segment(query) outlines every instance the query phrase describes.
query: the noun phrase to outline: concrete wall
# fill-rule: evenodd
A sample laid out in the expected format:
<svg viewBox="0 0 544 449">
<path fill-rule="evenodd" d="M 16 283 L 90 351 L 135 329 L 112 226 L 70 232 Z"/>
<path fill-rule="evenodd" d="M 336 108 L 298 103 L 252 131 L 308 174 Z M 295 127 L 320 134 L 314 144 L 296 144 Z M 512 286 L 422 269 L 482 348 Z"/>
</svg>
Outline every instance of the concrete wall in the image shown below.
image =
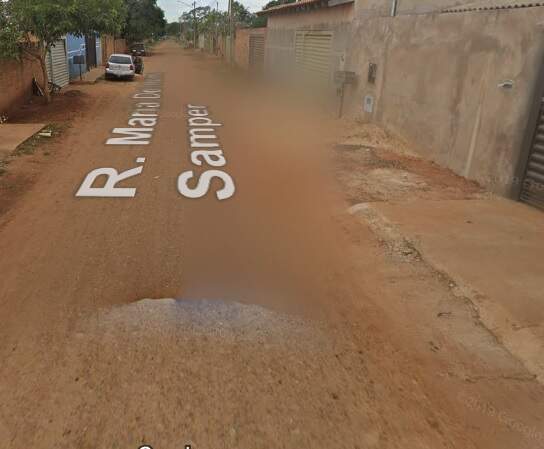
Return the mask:
<svg viewBox="0 0 544 449">
<path fill-rule="evenodd" d="M 227 40 L 225 36 L 223 35 L 219 35 L 217 43 L 217 55 L 223 58 L 227 58 Z"/>
<path fill-rule="evenodd" d="M 504 5 L 522 5 L 530 2 L 523 0 L 479 0 L 474 1 L 466 0 L 397 0 L 396 5 L 396 15 L 402 15 L 425 14 L 439 11 L 446 9 L 462 7 L 475 7 L 484 6 L 486 7 Z M 366 16 L 366 17 L 379 16 L 390 16 L 394 0 L 356 0 L 356 16 L 360 18 Z"/>
<path fill-rule="evenodd" d="M 333 36 L 331 62 L 331 72 L 337 70 L 348 46 L 351 33 L 351 23 L 354 17 L 354 9 L 353 2 L 335 7 L 318 9 L 306 12 L 274 14 L 268 17 L 267 32 L 265 47 L 265 70 L 268 76 L 276 78 L 290 80 L 294 78 L 295 62 L 295 36 L 297 30 L 312 30 L 333 31 Z"/>
<path fill-rule="evenodd" d="M 6 113 L 9 115 L 11 111 L 28 100 L 32 95 L 32 80 L 35 76 L 39 83 L 43 82 L 42 72 L 39 62 L 25 58 L 20 61 L 12 60 L 0 60 L 0 115 Z"/>
<path fill-rule="evenodd" d="M 371 17 L 358 13 L 354 21 L 347 64 L 347 68 L 358 73 L 360 82 L 347 93 L 349 112 L 363 120 L 377 122 L 414 143 L 424 156 L 452 169 L 457 173 L 479 182 L 499 194 L 509 196 L 516 185 L 516 169 L 520 163 L 522 144 L 535 94 L 538 74 L 544 61 L 544 32 L 539 23 L 544 23 L 544 8 L 536 7 L 523 9 L 447 14 L 402 15 L 395 17 Z M 377 79 L 374 85 L 367 83 L 368 65 L 371 61 L 377 64 Z M 363 97 L 370 94 L 374 99 L 373 113 L 363 112 Z M 504 80 L 514 80 L 513 90 L 498 87 Z"/>
</svg>

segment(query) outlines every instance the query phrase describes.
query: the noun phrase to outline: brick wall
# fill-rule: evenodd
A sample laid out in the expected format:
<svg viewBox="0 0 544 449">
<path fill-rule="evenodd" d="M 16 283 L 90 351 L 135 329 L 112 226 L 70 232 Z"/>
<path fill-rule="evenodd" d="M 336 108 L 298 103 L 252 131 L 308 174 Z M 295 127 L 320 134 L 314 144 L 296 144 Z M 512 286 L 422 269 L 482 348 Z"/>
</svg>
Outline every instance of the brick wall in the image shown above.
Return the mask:
<svg viewBox="0 0 544 449">
<path fill-rule="evenodd" d="M 247 28 L 243 29 L 236 29 L 235 43 L 234 54 L 235 64 L 239 67 L 244 69 L 248 69 L 249 63 L 249 36 L 252 29 Z"/>
<path fill-rule="evenodd" d="M 115 39 L 115 53 L 127 53 L 128 49 L 125 39 Z"/>
<path fill-rule="evenodd" d="M 115 53 L 127 53 L 128 48 L 125 39 L 116 39 L 110 35 L 103 35 L 101 38 L 102 64 L 105 65 L 111 55 Z"/>
<path fill-rule="evenodd" d="M 235 64 L 239 67 L 247 70 L 249 67 L 249 39 L 251 35 L 266 35 L 266 28 L 240 28 L 236 30 L 235 41 L 235 47 L 234 52 Z"/>
<path fill-rule="evenodd" d="M 113 54 L 114 53 L 114 49 L 115 41 L 114 37 L 110 35 L 103 35 L 101 38 L 102 57 L 102 61 L 103 65 L 105 65 L 112 53 Z"/>
<path fill-rule="evenodd" d="M 11 60 L 0 60 L 0 113 L 6 113 L 9 115 L 11 111 L 25 102 L 32 96 L 32 80 L 34 76 L 41 84 L 43 79 L 41 69 L 39 63 L 33 60 L 23 59 L 21 61 Z"/>
</svg>

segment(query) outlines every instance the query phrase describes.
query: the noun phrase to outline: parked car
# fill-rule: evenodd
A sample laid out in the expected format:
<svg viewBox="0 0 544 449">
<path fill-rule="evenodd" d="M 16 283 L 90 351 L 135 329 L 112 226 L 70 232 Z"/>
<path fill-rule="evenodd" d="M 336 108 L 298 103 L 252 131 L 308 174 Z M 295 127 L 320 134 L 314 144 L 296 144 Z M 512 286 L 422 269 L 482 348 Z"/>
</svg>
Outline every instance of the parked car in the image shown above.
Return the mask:
<svg viewBox="0 0 544 449">
<path fill-rule="evenodd" d="M 144 65 L 143 58 L 139 56 L 134 56 L 133 58 L 135 69 L 135 73 L 138 74 L 143 74 L 144 70 Z"/>
<path fill-rule="evenodd" d="M 147 55 L 145 45 L 144 43 L 135 43 L 130 47 L 131 49 L 131 53 L 136 56 L 145 56 Z"/>
<path fill-rule="evenodd" d="M 109 58 L 107 63 L 105 67 L 105 79 L 116 78 L 128 78 L 133 79 L 136 73 L 134 61 L 131 55 L 123 54 L 112 54 Z"/>
</svg>

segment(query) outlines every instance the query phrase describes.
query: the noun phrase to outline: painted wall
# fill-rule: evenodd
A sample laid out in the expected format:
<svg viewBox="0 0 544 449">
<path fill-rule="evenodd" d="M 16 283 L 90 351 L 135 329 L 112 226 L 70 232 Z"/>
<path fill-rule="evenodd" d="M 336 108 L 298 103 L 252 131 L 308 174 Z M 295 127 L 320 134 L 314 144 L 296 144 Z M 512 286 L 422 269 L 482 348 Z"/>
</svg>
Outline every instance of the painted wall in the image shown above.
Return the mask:
<svg viewBox="0 0 544 449">
<path fill-rule="evenodd" d="M 99 35 L 97 35 L 96 42 L 96 52 L 97 62 L 97 66 L 101 66 L 103 62 L 102 57 L 102 44 L 101 39 Z"/>
<path fill-rule="evenodd" d="M 333 37 L 331 59 L 331 72 L 339 68 L 341 59 L 345 54 L 351 34 L 351 23 L 354 17 L 354 3 L 350 3 L 330 8 L 318 9 L 302 13 L 293 13 L 273 14 L 268 17 L 267 32 L 265 47 L 265 70 L 267 75 L 277 79 L 283 79 L 290 80 L 294 78 L 295 62 L 295 36 L 297 30 L 314 30 L 333 31 Z"/>
<path fill-rule="evenodd" d="M 68 58 L 70 74 L 70 79 L 74 79 L 79 78 L 80 72 L 80 66 L 73 63 L 73 57 L 76 55 L 81 55 L 86 56 L 86 44 L 85 37 L 68 34 L 67 37 L 67 42 Z M 100 36 L 96 36 L 96 48 L 97 66 L 102 65 L 102 45 Z M 81 73 L 86 73 L 88 69 L 87 64 L 83 64 L 81 67 Z"/>
<path fill-rule="evenodd" d="M 9 114 L 12 110 L 29 100 L 32 95 L 32 80 L 35 76 L 39 83 L 43 83 L 42 71 L 38 62 L 33 60 L 23 59 L 21 61 L 9 60 L 0 60 L 0 92 L 3 92 L 0 96 L 0 115 L 5 113 Z"/>
<path fill-rule="evenodd" d="M 354 22 L 347 67 L 358 74 L 359 82 L 346 96 L 350 113 L 365 121 L 377 122 L 414 143 L 424 156 L 452 169 L 457 173 L 477 181 L 500 195 L 510 196 L 519 182 L 516 177 L 529 115 L 534 100 L 538 73 L 544 61 L 544 31 L 540 23 L 544 23 L 544 7 L 510 10 L 445 14 L 404 15 L 396 17 L 368 17 L 359 15 Z M 376 83 L 371 85 L 367 80 L 369 62 L 376 63 L 378 67 Z M 374 98 L 373 113 L 363 112 L 363 98 L 368 95 Z M 513 80 L 514 86 L 510 90 L 498 86 L 506 80 Z"/>
<path fill-rule="evenodd" d="M 81 55 L 85 57 L 86 51 L 85 37 L 76 36 L 68 33 L 67 38 L 67 46 L 68 58 L 70 74 L 70 79 L 79 78 L 80 72 L 80 66 L 73 63 L 73 57 Z M 81 73 L 86 73 L 87 69 L 87 65 L 83 64 L 81 67 Z"/>
</svg>

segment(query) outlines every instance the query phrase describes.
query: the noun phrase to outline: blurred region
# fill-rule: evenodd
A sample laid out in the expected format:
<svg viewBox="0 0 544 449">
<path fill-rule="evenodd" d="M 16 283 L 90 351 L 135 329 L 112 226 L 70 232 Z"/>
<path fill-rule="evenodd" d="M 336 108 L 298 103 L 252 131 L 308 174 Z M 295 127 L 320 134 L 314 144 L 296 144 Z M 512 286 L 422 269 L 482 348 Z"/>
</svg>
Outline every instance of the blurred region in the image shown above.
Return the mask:
<svg viewBox="0 0 544 449">
<path fill-rule="evenodd" d="M 345 265 L 346 251 L 345 240 L 334 214 L 344 211 L 346 205 L 337 193 L 330 162 L 334 132 L 333 121 L 308 101 L 307 92 L 296 93 L 284 86 L 268 86 L 253 79 L 245 79 L 229 71 L 223 74 L 219 66 L 217 71 L 197 72 L 196 76 L 212 78 L 204 91 L 191 93 L 191 104 L 211 106 L 209 112 L 213 122 L 225 125 L 217 130 L 217 135 L 227 163 L 222 169 L 232 177 L 236 185 L 236 194 L 228 200 L 218 201 L 212 191 L 202 199 L 184 200 L 183 246 L 185 262 L 182 269 L 183 289 L 180 296 L 186 298 L 215 298 L 293 308 L 316 303 L 327 296 L 327 286 L 331 277 Z M 214 63 L 201 56 L 203 64 Z M 197 173 L 207 168 L 193 167 Z M 221 188 L 218 181 L 211 190 Z M 190 74 L 184 72 L 184 83 Z"/>
</svg>

